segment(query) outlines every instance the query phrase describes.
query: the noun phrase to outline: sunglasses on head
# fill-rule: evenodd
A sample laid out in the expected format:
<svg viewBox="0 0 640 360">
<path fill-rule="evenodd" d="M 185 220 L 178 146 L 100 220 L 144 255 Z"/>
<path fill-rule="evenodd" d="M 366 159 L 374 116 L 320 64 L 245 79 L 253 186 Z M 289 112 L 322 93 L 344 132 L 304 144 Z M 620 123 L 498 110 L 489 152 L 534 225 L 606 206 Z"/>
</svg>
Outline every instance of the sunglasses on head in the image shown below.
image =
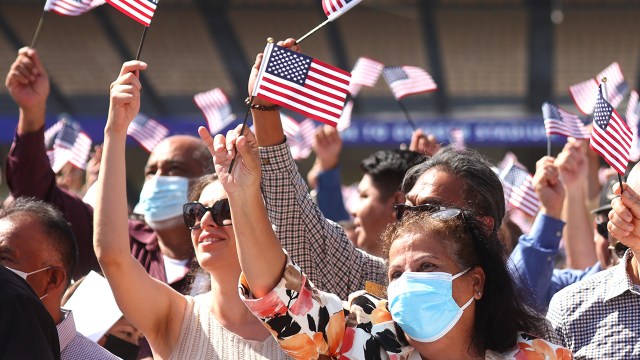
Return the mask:
<svg viewBox="0 0 640 360">
<path fill-rule="evenodd" d="M 435 213 L 441 211 L 447 210 L 448 208 L 444 206 L 431 204 L 426 204 L 418 205 L 414 206 L 405 204 L 395 204 L 394 208 L 397 220 L 401 220 L 404 215 L 407 211 L 416 212 L 422 212 Z"/>
<path fill-rule="evenodd" d="M 212 219 L 217 226 L 227 226 L 231 225 L 231 213 L 228 199 L 222 199 L 215 202 L 211 207 L 207 207 L 198 202 L 190 202 L 183 205 L 183 218 L 186 226 L 192 230 L 201 228 L 201 219 L 207 212 L 211 212 Z"/>
</svg>

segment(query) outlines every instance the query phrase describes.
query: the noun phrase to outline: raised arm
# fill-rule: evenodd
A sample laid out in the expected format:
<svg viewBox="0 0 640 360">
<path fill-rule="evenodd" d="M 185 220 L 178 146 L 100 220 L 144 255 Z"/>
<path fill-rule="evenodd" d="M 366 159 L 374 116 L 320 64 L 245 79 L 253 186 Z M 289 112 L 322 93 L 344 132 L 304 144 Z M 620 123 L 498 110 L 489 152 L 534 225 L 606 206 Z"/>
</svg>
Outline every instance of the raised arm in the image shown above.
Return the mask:
<svg viewBox="0 0 640 360">
<path fill-rule="evenodd" d="M 130 255 L 127 214 L 125 155 L 126 135 L 127 127 L 139 111 L 140 101 L 140 85 L 138 73 L 146 68 L 146 64 L 138 61 L 131 61 L 124 64 L 117 80 L 111 85 L 110 104 L 108 117 L 104 132 L 105 138 L 101 164 L 97 184 L 97 194 L 94 225 L 94 248 L 103 271 L 112 289 L 116 300 L 125 317 L 144 333 L 155 352 L 163 358 L 167 358 L 177 340 L 186 302 L 185 298 L 173 290 L 167 285 L 150 277 L 139 263 Z M 149 299 L 153 299 L 153 306 L 149 306 Z"/>
<path fill-rule="evenodd" d="M 561 219 L 561 215 L 565 193 L 559 177 L 558 169 L 554 164 L 554 157 L 544 157 L 536 163 L 536 172 L 533 178 L 533 184 L 541 203 L 541 208 L 529 233 L 521 236 L 515 248 L 510 257 L 509 265 L 525 287 L 529 287 L 533 290 L 536 302 L 541 310 L 547 307 L 552 287 L 552 278 L 554 266 L 554 258 L 557 253 L 564 225 Z"/>
<path fill-rule="evenodd" d="M 583 141 L 570 139 L 554 163 L 557 165 L 567 195 L 565 201 L 562 218 L 566 224 L 563 237 L 566 253 L 568 267 L 581 270 L 594 265 L 597 261 L 594 241 L 593 222 L 587 207 L 588 195 L 588 172 L 587 143 Z"/>
<path fill-rule="evenodd" d="M 50 166 L 44 145 L 44 132 L 46 103 L 49 92 L 49 78 L 36 49 L 21 48 L 7 75 L 5 84 L 12 98 L 19 107 L 20 113 L 14 142 L 7 157 L 6 168 L 7 184 L 13 197 L 30 196 L 46 202 L 60 209 L 71 224 L 78 246 L 78 263 L 74 276 L 74 280 L 84 276 L 91 270 L 99 271 L 92 244 L 92 210 L 81 199 L 58 188 L 55 175 Z"/>
</svg>

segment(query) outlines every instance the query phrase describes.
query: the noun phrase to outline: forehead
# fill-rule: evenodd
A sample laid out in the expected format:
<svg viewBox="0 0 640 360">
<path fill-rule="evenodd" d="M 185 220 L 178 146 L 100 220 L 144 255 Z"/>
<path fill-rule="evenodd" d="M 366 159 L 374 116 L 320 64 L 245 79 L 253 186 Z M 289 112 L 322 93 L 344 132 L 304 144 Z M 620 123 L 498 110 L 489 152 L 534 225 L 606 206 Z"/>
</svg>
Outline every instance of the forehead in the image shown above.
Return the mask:
<svg viewBox="0 0 640 360">
<path fill-rule="evenodd" d="M 392 244 L 389 250 L 389 265 L 405 263 L 409 263 L 413 260 L 427 256 L 433 257 L 445 262 L 454 261 L 448 251 L 443 244 L 443 241 L 450 241 L 442 237 L 446 234 L 434 230 L 420 231 L 415 230 L 406 232 L 399 236 Z"/>
<path fill-rule="evenodd" d="M 26 215 L 19 214 L 0 219 L 0 248 L 3 251 L 9 251 L 20 257 L 37 257 L 42 253 L 43 245 L 47 243 L 48 238 L 44 232 L 41 224 L 34 217 Z"/>
<path fill-rule="evenodd" d="M 211 206 L 215 201 L 222 199 L 229 198 L 221 183 L 217 179 L 215 181 L 207 185 L 203 190 L 199 198 L 199 202 L 207 206 Z"/>
<path fill-rule="evenodd" d="M 463 180 L 451 174 L 440 167 L 436 167 L 428 170 L 418 178 L 417 182 L 407 195 L 407 200 L 414 205 L 419 205 L 427 203 L 450 205 L 454 205 L 458 207 L 464 207 L 466 202 L 464 196 L 466 185 Z"/>
<path fill-rule="evenodd" d="M 197 164 L 197 161 L 194 156 L 194 153 L 197 149 L 197 145 L 191 139 L 175 138 L 170 138 L 163 141 L 156 146 L 151 153 L 146 166 L 157 165 L 166 162 L 192 162 Z"/>
</svg>

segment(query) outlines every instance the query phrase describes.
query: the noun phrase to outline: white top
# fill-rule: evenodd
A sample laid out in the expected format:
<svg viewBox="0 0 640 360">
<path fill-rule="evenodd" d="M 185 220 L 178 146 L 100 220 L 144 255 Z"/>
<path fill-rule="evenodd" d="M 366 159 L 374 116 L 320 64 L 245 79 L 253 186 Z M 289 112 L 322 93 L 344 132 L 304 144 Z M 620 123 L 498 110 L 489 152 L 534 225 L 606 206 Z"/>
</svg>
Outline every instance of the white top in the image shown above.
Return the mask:
<svg viewBox="0 0 640 360">
<path fill-rule="evenodd" d="M 183 278 L 189 271 L 189 266 L 190 259 L 178 260 L 163 255 L 165 270 L 168 284 L 172 284 L 174 282 Z"/>
<path fill-rule="evenodd" d="M 178 341 L 169 359 L 174 360 L 200 359 L 215 360 L 250 360 L 267 359 L 271 360 L 290 359 L 282 350 L 274 338 L 270 335 L 264 342 L 247 340 L 224 328 L 209 311 L 206 304 L 205 294 L 194 297 L 186 296 L 187 303 Z"/>
</svg>

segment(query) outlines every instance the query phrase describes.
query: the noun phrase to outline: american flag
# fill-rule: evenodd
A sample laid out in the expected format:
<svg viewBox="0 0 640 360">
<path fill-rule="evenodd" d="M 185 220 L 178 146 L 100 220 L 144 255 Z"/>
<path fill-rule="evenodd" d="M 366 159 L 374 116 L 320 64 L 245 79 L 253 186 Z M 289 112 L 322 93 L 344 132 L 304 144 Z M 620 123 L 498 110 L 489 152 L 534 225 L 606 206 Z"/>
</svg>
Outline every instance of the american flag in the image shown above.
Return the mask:
<svg viewBox="0 0 640 360">
<path fill-rule="evenodd" d="M 363 0 L 322 0 L 323 9 L 330 22 L 334 20 L 343 14 L 362 1 Z"/>
<path fill-rule="evenodd" d="M 264 59 L 252 95 L 257 96 L 279 105 L 283 106 L 308 117 L 335 127 L 340 118 L 349 89 L 350 73 L 307 56 L 274 44 L 268 43 L 264 52 Z"/>
<path fill-rule="evenodd" d="M 509 151 L 508 151 L 500 162 L 497 167 L 499 171 L 498 174 L 509 166 L 513 163 L 518 163 L 518 161 L 517 156 L 513 153 Z"/>
<path fill-rule="evenodd" d="M 66 115 L 61 115 L 58 121 L 52 125 L 52 126 L 45 130 L 44 135 L 45 149 L 52 149 L 57 135 L 64 126 Z"/>
<path fill-rule="evenodd" d="M 637 91 L 633 90 L 630 95 L 627 105 L 625 116 L 626 121 L 631 130 L 633 134 L 633 138 L 630 157 L 631 161 L 636 162 L 640 159 L 640 146 L 639 137 L 638 130 L 639 132 L 640 110 L 639 97 Z"/>
<path fill-rule="evenodd" d="M 77 16 L 89 11 L 92 9 L 105 3 L 105 0 L 47 0 L 44 7 L 44 11 L 52 11 L 60 15 L 67 16 Z"/>
<path fill-rule="evenodd" d="M 505 193 L 505 198 L 507 198 L 510 205 L 521 210 L 534 218 L 537 214 L 540 205 L 538 197 L 533 187 L 533 181 L 532 177 L 526 169 L 518 163 L 514 162 L 502 172 L 500 177 L 502 181 Z"/>
<path fill-rule="evenodd" d="M 629 89 L 621 69 L 618 63 L 614 62 L 598 74 L 596 77 L 571 86 L 569 90 L 578 109 L 585 114 L 591 114 L 594 110 L 596 103 L 595 99 L 598 92 L 598 87 L 602 79 L 606 77 L 609 93 L 608 95 L 610 103 L 614 108 L 618 106 L 625 96 Z"/>
<path fill-rule="evenodd" d="M 437 89 L 437 85 L 429 74 L 421 68 L 410 66 L 394 66 L 392 67 L 385 67 L 383 70 L 383 75 L 396 99 L 399 100 L 409 95 L 432 91 Z"/>
<path fill-rule="evenodd" d="M 105 0 L 108 3 L 126 15 L 143 25 L 147 27 L 149 26 L 157 6 L 158 0 Z"/>
<path fill-rule="evenodd" d="M 73 155 L 69 149 L 61 148 L 53 148 L 55 149 L 48 150 L 47 153 L 51 167 L 54 173 L 58 173 L 70 160 Z"/>
<path fill-rule="evenodd" d="M 207 121 L 210 133 L 216 134 L 226 128 L 229 124 L 235 120 L 235 114 L 232 113 L 232 110 L 227 97 L 221 89 L 217 88 L 205 92 L 196 94 L 194 97 L 194 101 L 203 113 Z"/>
<path fill-rule="evenodd" d="M 463 130 L 459 128 L 451 128 L 449 132 L 449 142 L 451 145 L 455 150 L 464 150 L 466 146 L 465 145 L 465 139 Z"/>
<path fill-rule="evenodd" d="M 581 139 L 588 139 L 590 136 L 589 132 L 585 127 L 581 119 L 576 115 L 572 114 L 549 102 L 545 102 L 542 106 L 542 112 L 547 136 L 554 135 L 559 135 Z"/>
<path fill-rule="evenodd" d="M 87 134 L 83 132 L 77 123 L 69 121 L 65 121 L 63 126 L 56 137 L 53 146 L 53 151 L 61 151 L 58 149 L 65 149 L 71 153 L 71 157 L 67 160 L 75 166 L 81 169 L 85 169 L 88 157 L 91 150 L 92 140 Z"/>
<path fill-rule="evenodd" d="M 374 60 L 364 57 L 360 57 L 356 62 L 351 72 L 350 91 L 351 96 L 354 97 L 358 94 L 362 86 L 374 87 L 382 72 L 384 65 Z"/>
<path fill-rule="evenodd" d="M 139 113 L 134 119 L 127 129 L 127 134 L 133 137 L 147 152 L 151 152 L 155 148 L 158 143 L 168 136 L 169 132 L 169 129 L 157 121 L 141 113 Z"/>
<path fill-rule="evenodd" d="M 310 119 L 305 119 L 298 124 L 298 131 L 289 143 L 294 160 L 299 160 L 304 159 L 309 157 L 312 151 L 312 145 L 316 130 L 316 127 L 314 121 Z"/>
<path fill-rule="evenodd" d="M 341 132 L 348 128 L 351 124 L 351 120 L 352 112 L 354 104 L 352 100 L 348 100 L 344 108 L 337 126 L 337 131 Z"/>
<path fill-rule="evenodd" d="M 625 174 L 630 156 L 630 149 L 633 135 L 631 130 L 613 107 L 604 99 L 601 86 L 599 90 L 594 112 L 590 146 L 595 151 L 602 156 L 609 165 L 621 175 Z"/>
</svg>

